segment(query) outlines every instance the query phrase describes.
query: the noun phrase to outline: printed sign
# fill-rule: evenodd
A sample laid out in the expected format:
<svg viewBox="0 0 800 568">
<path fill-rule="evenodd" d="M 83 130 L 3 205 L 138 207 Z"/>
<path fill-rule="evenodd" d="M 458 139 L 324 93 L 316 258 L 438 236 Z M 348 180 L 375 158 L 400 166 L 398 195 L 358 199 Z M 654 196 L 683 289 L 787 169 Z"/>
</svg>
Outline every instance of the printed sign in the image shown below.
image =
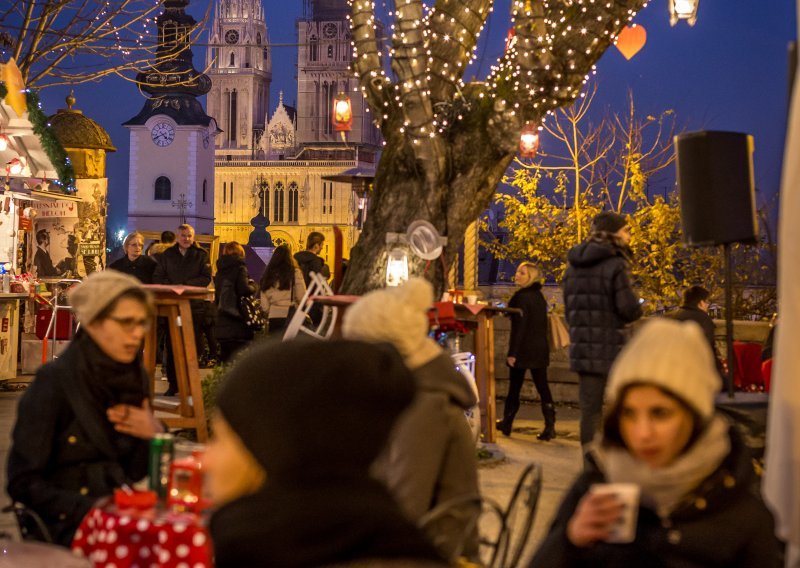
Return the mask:
<svg viewBox="0 0 800 568">
<path fill-rule="evenodd" d="M 46 218 L 78 217 L 78 203 L 73 201 L 64 200 L 50 201 L 41 200 L 33 203 L 33 207 L 37 212 L 39 219 Z"/>
</svg>

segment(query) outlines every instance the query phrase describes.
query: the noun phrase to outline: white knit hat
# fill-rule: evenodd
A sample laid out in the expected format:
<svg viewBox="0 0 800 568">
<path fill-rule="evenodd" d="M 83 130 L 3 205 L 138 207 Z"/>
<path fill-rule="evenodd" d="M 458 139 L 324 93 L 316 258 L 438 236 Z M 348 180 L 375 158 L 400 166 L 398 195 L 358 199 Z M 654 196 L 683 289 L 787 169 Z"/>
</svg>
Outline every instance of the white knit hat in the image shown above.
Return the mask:
<svg viewBox="0 0 800 568">
<path fill-rule="evenodd" d="M 714 411 L 714 400 L 721 387 L 721 379 L 715 365 L 712 351 L 699 325 L 690 321 L 682 322 L 665 318 L 655 318 L 643 325 L 618 356 L 611 369 L 606 394 L 609 403 L 613 406 L 624 387 L 633 383 L 657 386 L 677 396 L 692 408 L 704 419 L 710 418 Z"/>
<path fill-rule="evenodd" d="M 344 337 L 369 342 L 387 342 L 393 344 L 403 357 L 407 366 L 411 369 L 417 368 L 432 360 L 442 352 L 441 348 L 427 336 L 429 328 L 428 310 L 433 305 L 433 288 L 429 282 L 421 278 L 411 278 L 402 285 L 369 292 L 347 309 L 343 319 L 342 330 Z"/>
</svg>

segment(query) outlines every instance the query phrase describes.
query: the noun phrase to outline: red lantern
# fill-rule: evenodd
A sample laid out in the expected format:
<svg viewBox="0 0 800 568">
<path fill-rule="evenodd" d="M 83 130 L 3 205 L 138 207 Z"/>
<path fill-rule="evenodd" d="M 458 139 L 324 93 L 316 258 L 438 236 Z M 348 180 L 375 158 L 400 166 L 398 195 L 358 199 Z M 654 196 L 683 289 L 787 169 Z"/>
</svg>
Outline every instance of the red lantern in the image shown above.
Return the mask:
<svg viewBox="0 0 800 568">
<path fill-rule="evenodd" d="M 340 92 L 336 97 L 334 101 L 333 124 L 335 132 L 350 132 L 352 125 L 352 108 L 351 99 L 344 93 Z"/>
<path fill-rule="evenodd" d="M 170 478 L 167 497 L 167 503 L 173 510 L 199 512 L 208 505 L 203 498 L 203 479 L 202 452 L 194 451 L 190 457 L 173 461 L 170 467 Z"/>
<path fill-rule="evenodd" d="M 647 36 L 645 28 L 640 25 L 635 24 L 631 26 L 627 26 L 619 33 L 616 44 L 617 48 L 628 61 L 645 46 Z"/>
<path fill-rule="evenodd" d="M 531 158 L 535 156 L 538 150 L 539 144 L 539 136 L 537 127 L 532 123 L 528 123 L 522 130 L 520 137 L 520 144 L 519 153 L 522 158 Z"/>
</svg>

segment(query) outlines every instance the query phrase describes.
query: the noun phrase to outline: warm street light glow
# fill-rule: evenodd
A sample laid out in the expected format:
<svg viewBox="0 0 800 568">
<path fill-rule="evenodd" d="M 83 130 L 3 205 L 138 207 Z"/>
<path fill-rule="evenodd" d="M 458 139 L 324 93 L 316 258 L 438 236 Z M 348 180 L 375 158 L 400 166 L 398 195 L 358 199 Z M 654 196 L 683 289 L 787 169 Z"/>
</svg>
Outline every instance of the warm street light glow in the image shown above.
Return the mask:
<svg viewBox="0 0 800 568">
<path fill-rule="evenodd" d="M 679 20 L 686 20 L 689 25 L 693 26 L 696 22 L 699 0 L 669 0 L 670 19 L 670 23 L 673 27 Z"/>
<path fill-rule="evenodd" d="M 519 153 L 522 158 L 531 158 L 535 156 L 538 150 L 539 142 L 539 135 L 536 126 L 529 122 L 523 129 L 520 136 L 520 142 Z"/>
<path fill-rule="evenodd" d="M 386 282 L 387 286 L 398 286 L 408 280 L 409 273 L 408 256 L 406 252 L 400 248 L 394 248 L 388 253 L 386 277 Z"/>
<path fill-rule="evenodd" d="M 336 97 L 334 105 L 333 125 L 336 132 L 350 132 L 352 125 L 352 108 L 351 99 L 344 93 L 339 93 Z"/>
</svg>

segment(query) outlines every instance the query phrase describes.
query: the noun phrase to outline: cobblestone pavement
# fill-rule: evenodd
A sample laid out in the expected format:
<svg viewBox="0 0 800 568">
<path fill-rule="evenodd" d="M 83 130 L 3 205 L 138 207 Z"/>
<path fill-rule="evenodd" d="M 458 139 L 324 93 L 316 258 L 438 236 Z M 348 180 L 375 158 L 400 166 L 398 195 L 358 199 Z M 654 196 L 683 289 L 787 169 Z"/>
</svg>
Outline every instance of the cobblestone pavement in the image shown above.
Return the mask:
<svg viewBox="0 0 800 568">
<path fill-rule="evenodd" d="M 503 460 L 482 466 L 479 471 L 482 493 L 502 505 L 506 504 L 520 473 L 528 463 L 535 462 L 543 467 L 543 489 L 536 518 L 521 566 L 526 566 L 537 544 L 545 534 L 562 496 L 580 469 L 581 463 L 577 429 L 578 410 L 567 407 L 559 407 L 557 419 L 557 438 L 549 442 L 540 442 L 534 437 L 543 426 L 538 406 L 523 404 L 511 437 L 498 436 L 497 446 L 505 456 Z M 11 433 L 15 421 L 17 401 L 21 395 L 21 391 L 0 392 L 0 473 L 3 495 L 0 506 L 6 506 L 10 501 L 5 493 L 6 477 L 5 465 L 10 447 Z M 16 524 L 11 514 L 0 514 L 0 531 L 18 537 Z M 157 389 L 162 386 L 157 380 Z M 502 401 L 498 406 L 502 410 Z"/>
</svg>

